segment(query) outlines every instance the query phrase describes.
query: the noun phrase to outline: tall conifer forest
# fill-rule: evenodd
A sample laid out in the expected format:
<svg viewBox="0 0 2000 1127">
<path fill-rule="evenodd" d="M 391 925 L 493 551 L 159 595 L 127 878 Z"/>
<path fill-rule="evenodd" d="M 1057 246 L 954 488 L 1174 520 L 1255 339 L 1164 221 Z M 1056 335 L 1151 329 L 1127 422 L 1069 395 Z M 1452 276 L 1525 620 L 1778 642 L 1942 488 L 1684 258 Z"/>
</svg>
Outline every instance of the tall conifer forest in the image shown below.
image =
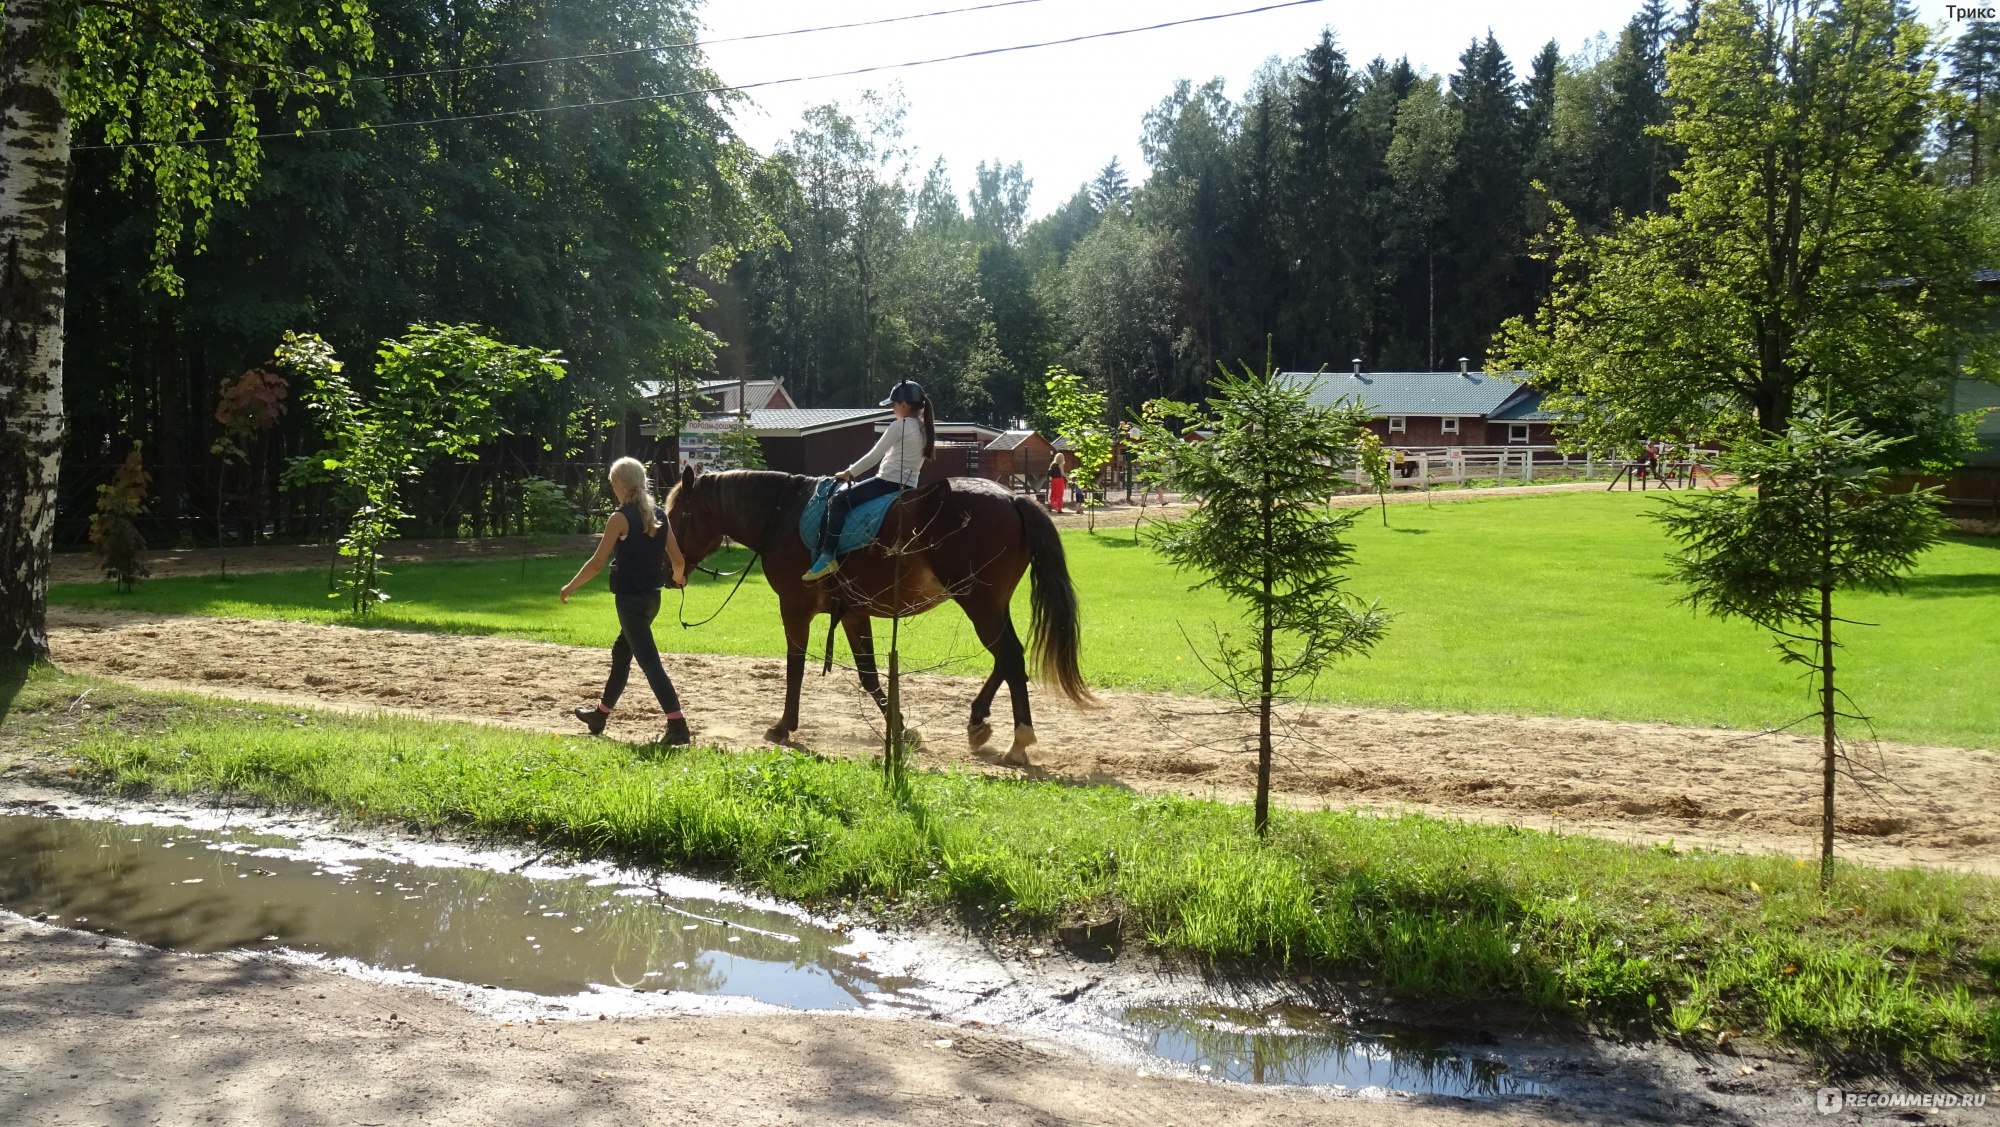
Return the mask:
<svg viewBox="0 0 2000 1127">
<path fill-rule="evenodd" d="M 287 469 L 319 444 L 294 394 L 268 429 L 233 435 L 231 389 L 270 360 L 286 329 L 315 332 L 364 373 L 377 344 L 417 322 L 478 323 L 503 341 L 561 353 L 567 376 L 507 403 L 506 433 L 481 454 L 478 473 L 442 466 L 413 503 L 413 533 L 524 531 L 523 482 L 629 452 L 659 456 L 639 425 L 662 415 L 648 390 L 701 379 L 782 377 L 801 406 L 873 405 L 887 380 L 908 375 L 934 389 L 945 418 L 1000 424 L 1037 419 L 1042 372 L 1061 363 L 1101 388 L 1118 417 L 1153 396 L 1197 397 L 1218 365 L 1271 353 L 1281 368 L 1455 369 L 1461 355 L 1480 365 L 1504 320 L 1533 313 L 1552 281 L 1536 240 L 1564 212 L 1588 232 L 1668 205 L 1678 156 L 1656 128 L 1670 118 L 1666 56 L 1697 27 L 1698 12 L 1651 0 L 1621 25 L 1566 52 L 1553 40 L 1530 58 L 1509 58 L 1490 34 L 1469 40 L 1450 73 L 1427 74 L 1400 58 L 1351 59 L 1332 30 L 1307 43 L 1280 44 L 1243 90 L 1190 75 L 1135 122 L 1145 167 L 1109 163 L 1085 184 L 1039 187 L 1059 204 L 1030 218 L 1031 170 L 1000 155 L 971 169 L 948 168 L 907 145 L 897 89 L 810 110 L 771 152 L 753 151 L 731 128 L 736 93 L 646 96 L 723 87 L 698 50 L 623 51 L 699 37 L 698 6 L 685 0 L 370 0 L 375 55 L 356 69 L 352 105 L 326 107 L 317 133 L 269 140 L 247 201 L 219 203 L 200 251 L 176 257 L 181 293 L 154 285 L 155 203 L 98 138 L 79 133 L 70 209 L 64 449 L 56 543 L 81 544 L 98 491 L 138 442 L 154 485 L 141 525 L 151 544 L 326 535 L 341 515 L 311 488 L 282 489 Z M 1939 46 L 1948 125 L 1910 138 L 1932 176 L 1975 195 L 1992 160 L 2000 33 L 1978 23 Z M 510 108 L 612 101 L 592 110 L 506 116 Z M 509 64 L 593 55 L 558 65 Z"/>
</svg>

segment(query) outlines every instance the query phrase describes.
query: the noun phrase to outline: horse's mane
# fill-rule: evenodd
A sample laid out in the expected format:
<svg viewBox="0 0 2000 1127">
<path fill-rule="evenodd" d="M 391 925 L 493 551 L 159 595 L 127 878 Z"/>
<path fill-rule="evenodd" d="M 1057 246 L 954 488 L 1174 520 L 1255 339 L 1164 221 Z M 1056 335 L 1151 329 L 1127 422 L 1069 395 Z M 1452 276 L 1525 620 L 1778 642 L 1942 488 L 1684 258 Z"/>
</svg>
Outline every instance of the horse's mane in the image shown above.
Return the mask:
<svg viewBox="0 0 2000 1127">
<path fill-rule="evenodd" d="M 747 514 L 771 513 L 788 504 L 801 503 L 815 479 L 800 475 L 768 470 L 730 470 L 702 473 L 696 479 L 696 490 L 705 497 L 711 509 Z M 673 499 L 681 490 L 682 484 L 677 482 L 668 496 L 667 507 L 671 508 Z"/>
</svg>

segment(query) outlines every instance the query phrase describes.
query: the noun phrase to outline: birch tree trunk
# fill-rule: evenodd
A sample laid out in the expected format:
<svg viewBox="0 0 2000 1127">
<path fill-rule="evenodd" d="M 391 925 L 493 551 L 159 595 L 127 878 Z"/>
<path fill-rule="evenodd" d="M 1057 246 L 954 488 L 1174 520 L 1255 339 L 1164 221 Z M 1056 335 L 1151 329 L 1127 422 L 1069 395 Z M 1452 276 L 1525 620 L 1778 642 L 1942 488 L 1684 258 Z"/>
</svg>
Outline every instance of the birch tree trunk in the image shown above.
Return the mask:
<svg viewBox="0 0 2000 1127">
<path fill-rule="evenodd" d="M 65 220 L 71 161 L 68 119 L 61 100 L 62 70 L 41 58 L 53 32 L 54 6 L 49 0 L 6 0 L 4 44 L 0 44 L 0 655 L 39 660 L 47 658 L 46 599 L 62 437 L 63 320 L 66 286 Z"/>
</svg>

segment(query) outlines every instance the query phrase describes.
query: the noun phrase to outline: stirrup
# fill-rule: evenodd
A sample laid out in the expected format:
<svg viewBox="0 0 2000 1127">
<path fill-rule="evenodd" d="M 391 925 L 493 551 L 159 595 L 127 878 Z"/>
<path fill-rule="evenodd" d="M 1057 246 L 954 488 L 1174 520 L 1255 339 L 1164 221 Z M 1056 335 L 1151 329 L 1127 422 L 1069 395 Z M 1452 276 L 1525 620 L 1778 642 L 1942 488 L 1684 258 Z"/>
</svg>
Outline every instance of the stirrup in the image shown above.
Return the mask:
<svg viewBox="0 0 2000 1127">
<path fill-rule="evenodd" d="M 802 577 L 806 581 L 817 581 L 840 571 L 840 561 L 830 553 L 822 553 L 816 560 L 812 566 Z"/>
</svg>

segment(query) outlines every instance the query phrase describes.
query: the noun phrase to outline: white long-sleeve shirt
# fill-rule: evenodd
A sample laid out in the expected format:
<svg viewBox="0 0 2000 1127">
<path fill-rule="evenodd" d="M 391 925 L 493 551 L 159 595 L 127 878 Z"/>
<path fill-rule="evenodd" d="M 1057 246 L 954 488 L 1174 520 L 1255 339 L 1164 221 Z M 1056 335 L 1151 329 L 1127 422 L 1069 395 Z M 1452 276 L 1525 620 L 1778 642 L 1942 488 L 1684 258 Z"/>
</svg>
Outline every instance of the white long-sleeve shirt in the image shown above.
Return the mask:
<svg viewBox="0 0 2000 1127">
<path fill-rule="evenodd" d="M 856 477 L 879 463 L 878 477 L 909 488 L 918 486 L 923 467 L 924 435 L 921 420 L 915 416 L 893 420 L 872 448 L 847 468 L 849 477 Z"/>
</svg>

